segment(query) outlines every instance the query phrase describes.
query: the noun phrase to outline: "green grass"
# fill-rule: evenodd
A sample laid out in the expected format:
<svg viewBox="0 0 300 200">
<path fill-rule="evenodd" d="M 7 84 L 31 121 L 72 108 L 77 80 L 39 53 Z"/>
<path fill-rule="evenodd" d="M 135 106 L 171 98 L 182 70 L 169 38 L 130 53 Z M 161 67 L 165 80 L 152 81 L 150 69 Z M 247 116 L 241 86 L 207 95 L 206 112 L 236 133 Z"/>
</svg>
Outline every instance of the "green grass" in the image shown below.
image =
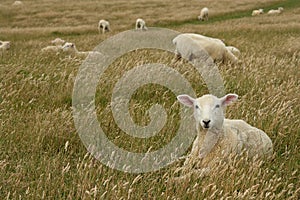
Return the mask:
<svg viewBox="0 0 300 200">
<path fill-rule="evenodd" d="M 0 14 L 0 40 L 10 40 L 12 44 L 10 51 L 0 53 L 0 199 L 7 199 L 245 199 L 300 199 L 299 172 L 300 161 L 299 146 L 300 142 L 299 117 L 300 112 L 299 91 L 300 42 L 299 1 L 246 2 L 248 9 L 238 7 L 234 12 L 217 13 L 207 22 L 198 24 L 191 16 L 196 16 L 203 4 L 192 1 L 188 3 L 181 1 L 148 1 L 144 4 L 133 1 L 104 2 L 67 0 L 64 4 L 57 0 L 43 0 L 38 4 L 32 0 L 24 1 L 26 7 L 18 10 L 10 7 L 11 1 L 2 0 L 0 8 L 6 7 Z M 139 174 L 131 174 L 109 168 L 89 154 L 82 142 L 75 127 L 72 110 L 72 95 L 75 79 L 83 59 L 64 55 L 42 54 L 40 50 L 58 36 L 75 43 L 79 50 L 91 50 L 99 43 L 109 37 L 124 30 L 131 29 L 134 19 L 144 16 L 151 26 L 159 24 L 164 27 L 186 32 L 194 32 L 224 39 L 229 44 L 239 48 L 242 53 L 239 65 L 221 64 L 219 68 L 227 92 L 233 92 L 239 95 L 239 101 L 228 108 L 226 114 L 228 118 L 242 119 L 266 132 L 274 143 L 274 154 L 272 159 L 264 162 L 243 158 L 227 163 L 220 162 L 220 166 L 204 178 L 194 177 L 190 180 L 175 183 L 169 180 L 178 175 L 177 170 L 183 162 L 179 161 L 154 172 Z M 172 55 L 154 51 L 140 51 L 125 56 L 114 62 L 99 80 L 96 96 L 97 117 L 110 140 L 128 151 L 141 152 L 151 151 L 161 148 L 173 138 L 180 123 L 178 114 L 180 105 L 168 88 L 153 84 L 139 88 L 131 99 L 129 110 L 136 124 L 147 125 L 150 121 L 148 110 L 155 102 L 166 107 L 168 120 L 163 130 L 154 137 L 143 139 L 128 136 L 115 124 L 110 108 L 111 93 L 114 85 L 126 71 L 142 63 L 161 62 L 170 65 L 189 81 L 199 96 L 208 92 L 203 80 L 192 66 L 186 63 L 172 64 Z M 282 6 L 286 9 L 279 17 L 260 16 L 254 18 L 249 15 L 253 9 L 262 6 L 267 9 Z M 113 31 L 105 35 L 99 34 L 96 28 L 98 19 L 111 16 Z M 53 17 L 53 12 L 61 12 L 62 19 Z M 216 8 L 227 7 L 223 2 L 215 3 Z M 237 2 L 225 2 L 232 8 Z"/>
<path fill-rule="evenodd" d="M 227 20 L 231 20 L 238 19 L 246 17 L 251 17 L 252 11 L 259 8 L 263 8 L 265 12 L 265 14 L 268 10 L 272 9 L 276 9 L 279 7 L 284 7 L 284 9 L 288 11 L 289 10 L 300 6 L 300 1 L 294 0 L 288 0 L 284 1 L 281 1 L 269 3 L 263 3 L 255 5 L 256 6 L 251 9 L 241 10 L 225 13 L 218 14 L 214 16 L 208 21 L 201 22 L 196 18 L 195 17 L 181 21 L 172 21 L 155 24 L 158 26 L 169 27 L 176 27 L 188 24 L 211 24 Z"/>
</svg>

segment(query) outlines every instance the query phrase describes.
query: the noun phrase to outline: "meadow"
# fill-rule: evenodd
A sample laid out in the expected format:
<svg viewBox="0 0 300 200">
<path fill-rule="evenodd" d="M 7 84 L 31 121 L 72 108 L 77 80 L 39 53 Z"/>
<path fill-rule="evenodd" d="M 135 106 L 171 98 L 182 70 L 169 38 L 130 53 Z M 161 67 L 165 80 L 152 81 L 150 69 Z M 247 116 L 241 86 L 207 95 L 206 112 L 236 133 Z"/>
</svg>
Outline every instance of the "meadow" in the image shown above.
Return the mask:
<svg viewBox="0 0 300 200">
<path fill-rule="evenodd" d="M 300 140 L 300 0 L 267 0 L 259 1 L 247 0 L 233 1 L 225 0 L 221 1 L 137 0 L 80 0 L 76 1 L 42 0 L 24 0 L 24 5 L 13 8 L 11 0 L 0 0 L 0 40 L 11 40 L 11 49 L 0 54 L 0 199 L 288 199 L 295 200 L 300 198 L 299 170 L 300 162 L 299 146 Z M 50 41 L 58 37 L 70 42 L 74 42 L 79 50 L 88 51 L 115 34 L 134 28 L 135 20 L 139 17 L 143 18 L 149 27 L 161 27 L 183 32 L 192 32 L 223 39 L 226 44 L 237 47 L 241 52 L 240 62 L 236 64 L 220 64 L 219 69 L 227 93 L 237 93 L 240 99 L 226 110 L 226 117 L 246 120 L 250 124 L 265 131 L 273 141 L 274 152 L 272 159 L 265 161 L 247 158 L 234 159 L 228 164 L 222 163 L 205 178 L 193 177 L 189 180 L 174 183 L 171 179 L 177 175 L 177 168 L 182 165 L 182 161 L 175 162 L 157 171 L 135 174 L 119 171 L 106 166 L 92 156 L 83 144 L 75 127 L 72 110 L 72 96 L 74 84 L 79 68 L 83 62 L 83 58 L 41 53 L 43 47 L 50 45 Z M 180 106 L 172 92 L 166 88 L 159 85 L 144 85 L 134 94 L 130 104 L 130 112 L 135 122 L 143 127 L 151 121 L 147 110 L 155 103 L 161 104 L 167 110 L 168 120 L 166 126 L 156 136 L 146 139 L 134 138 L 121 131 L 114 121 L 110 108 L 110 97 L 113 86 L 126 71 L 142 63 L 160 62 L 170 64 L 173 56 L 160 51 L 142 50 L 125 56 L 115 61 L 101 78 L 97 86 L 96 101 L 97 117 L 109 139 L 126 150 L 134 152 L 144 152 L 156 150 L 167 144 L 174 136 L 180 122 L 178 115 Z M 189 80 L 198 97 L 208 92 L 204 82 L 189 63 L 175 63 L 173 67 Z M 262 15 L 251 17 L 252 9 L 264 8 L 265 12 L 270 9 L 275 9 L 280 6 L 284 7 L 284 12 L 277 16 Z M 97 28 L 98 21 L 103 18 L 110 20 L 112 31 L 106 34 L 99 34 Z M 200 11 L 205 5 L 210 9 L 210 20 L 206 22 L 196 21 Z"/>
</svg>

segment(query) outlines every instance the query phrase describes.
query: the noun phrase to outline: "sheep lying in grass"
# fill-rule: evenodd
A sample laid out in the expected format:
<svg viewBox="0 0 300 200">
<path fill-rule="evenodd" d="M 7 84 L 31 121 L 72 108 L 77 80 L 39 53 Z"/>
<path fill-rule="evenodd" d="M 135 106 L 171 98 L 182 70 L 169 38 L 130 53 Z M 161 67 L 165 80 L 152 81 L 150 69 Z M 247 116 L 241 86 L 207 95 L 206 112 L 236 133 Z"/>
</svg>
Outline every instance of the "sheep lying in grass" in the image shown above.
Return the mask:
<svg viewBox="0 0 300 200">
<path fill-rule="evenodd" d="M 201 58 L 205 53 L 202 51 L 206 51 L 210 57 L 214 60 L 214 62 L 228 62 L 236 63 L 239 59 L 232 53 L 230 49 L 227 49 L 225 44 L 224 44 L 222 40 L 201 35 L 197 34 L 189 33 L 184 33 L 186 34 L 181 34 L 177 36 L 173 39 L 173 43 L 176 47 L 175 53 L 176 53 L 178 57 L 182 57 L 190 61 L 191 61 L 196 58 Z"/>
<path fill-rule="evenodd" d="M 65 42 L 66 41 L 60 38 L 57 38 L 53 40 L 52 39 L 51 43 L 56 46 L 62 46 Z"/>
<path fill-rule="evenodd" d="M 202 8 L 199 17 L 198 15 L 198 19 L 201 21 L 205 21 L 204 20 L 208 21 L 209 17 L 208 18 L 209 10 L 207 7 L 203 7 L 205 8 Z"/>
<path fill-rule="evenodd" d="M 0 41 L 0 50 L 9 50 L 10 48 L 10 41 Z"/>
<path fill-rule="evenodd" d="M 252 16 L 255 16 L 260 15 L 264 13 L 264 10 L 263 9 L 259 9 L 257 10 L 253 10 L 252 12 Z"/>
<path fill-rule="evenodd" d="M 226 106 L 237 100 L 238 96 L 235 94 L 228 94 L 221 98 L 218 98 L 212 95 L 205 95 L 199 98 L 195 99 L 187 95 L 180 95 L 176 98 L 183 104 L 194 109 L 194 117 L 196 121 L 197 137 L 193 144 L 191 152 L 184 164 L 184 168 L 191 170 L 191 169 L 195 167 L 195 163 L 197 163 L 198 167 L 208 172 L 210 166 L 213 162 L 233 154 L 239 155 L 245 151 L 248 153 L 249 157 L 258 156 L 265 156 L 267 157 L 272 155 L 273 147 L 272 142 L 268 135 L 261 130 L 254 127 L 242 120 L 235 120 L 225 119 L 224 114 L 224 110 Z M 200 130 L 199 125 L 201 125 L 202 130 Z"/>
<path fill-rule="evenodd" d="M 11 5 L 16 6 L 22 6 L 23 4 L 23 2 L 21 1 L 13 1 L 15 2 Z"/>
<path fill-rule="evenodd" d="M 90 54 L 99 54 L 99 55 L 102 53 L 95 51 L 78 51 L 74 43 L 66 42 L 62 47 L 63 52 L 65 52 L 71 55 L 73 54 L 74 55 L 80 57 L 85 57 L 89 55 Z"/>
<path fill-rule="evenodd" d="M 140 18 L 139 17 L 136 21 L 136 27 L 135 25 L 136 30 L 147 30 L 148 28 L 147 29 L 146 24 L 144 20 Z"/>
<path fill-rule="evenodd" d="M 103 19 L 101 19 L 98 24 L 98 29 L 100 34 L 101 32 L 104 33 L 107 31 L 110 31 L 110 23 L 107 21 Z"/>
<path fill-rule="evenodd" d="M 52 53 L 59 54 L 62 50 L 62 46 L 60 45 L 56 45 L 54 46 L 48 46 L 41 49 L 42 53 Z"/>
<path fill-rule="evenodd" d="M 269 16 L 270 15 L 274 15 L 282 13 L 284 9 L 281 7 L 280 7 L 276 10 L 272 9 L 268 11 Z"/>
</svg>

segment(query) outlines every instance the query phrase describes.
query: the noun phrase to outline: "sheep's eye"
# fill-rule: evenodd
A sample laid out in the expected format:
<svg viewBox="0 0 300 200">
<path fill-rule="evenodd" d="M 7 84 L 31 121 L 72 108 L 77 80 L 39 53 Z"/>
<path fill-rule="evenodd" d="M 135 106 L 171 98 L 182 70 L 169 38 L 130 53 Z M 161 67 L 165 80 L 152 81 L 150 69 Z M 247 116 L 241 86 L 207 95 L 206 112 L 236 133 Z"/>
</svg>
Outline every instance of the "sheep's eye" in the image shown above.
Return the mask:
<svg viewBox="0 0 300 200">
<path fill-rule="evenodd" d="M 215 108 L 219 108 L 220 106 L 218 103 L 215 107 Z"/>
<path fill-rule="evenodd" d="M 197 105 L 194 107 L 197 109 L 199 109 L 199 106 Z"/>
</svg>

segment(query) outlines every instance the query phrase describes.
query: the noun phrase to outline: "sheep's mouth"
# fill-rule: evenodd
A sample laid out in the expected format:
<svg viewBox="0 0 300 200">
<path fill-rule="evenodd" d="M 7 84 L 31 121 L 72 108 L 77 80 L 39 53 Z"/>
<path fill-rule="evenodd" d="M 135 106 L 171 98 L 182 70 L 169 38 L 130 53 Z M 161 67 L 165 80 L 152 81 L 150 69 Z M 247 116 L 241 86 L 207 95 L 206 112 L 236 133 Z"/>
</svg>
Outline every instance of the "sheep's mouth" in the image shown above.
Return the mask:
<svg viewBox="0 0 300 200">
<path fill-rule="evenodd" d="M 204 124 L 203 127 L 205 129 L 209 129 L 211 127 L 208 125 Z"/>
</svg>

